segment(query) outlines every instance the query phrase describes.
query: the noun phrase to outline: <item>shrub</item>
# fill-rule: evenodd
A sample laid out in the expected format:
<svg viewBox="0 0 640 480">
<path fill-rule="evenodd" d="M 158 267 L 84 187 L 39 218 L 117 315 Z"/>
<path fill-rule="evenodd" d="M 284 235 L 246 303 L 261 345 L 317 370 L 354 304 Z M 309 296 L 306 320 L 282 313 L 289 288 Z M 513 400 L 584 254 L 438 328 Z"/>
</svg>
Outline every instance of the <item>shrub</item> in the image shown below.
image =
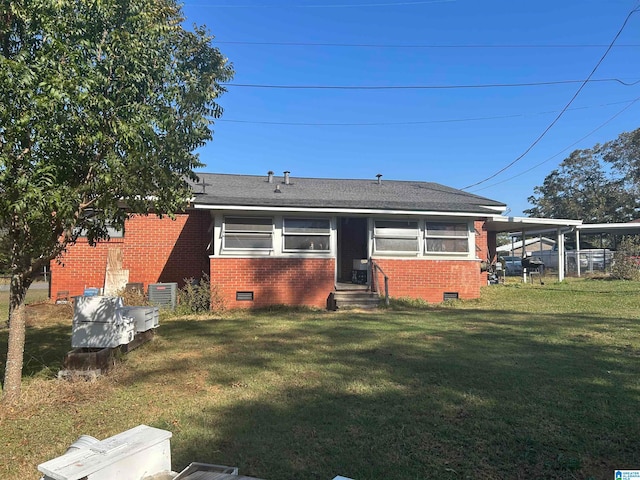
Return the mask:
<svg viewBox="0 0 640 480">
<path fill-rule="evenodd" d="M 148 299 L 143 290 L 137 289 L 123 289 L 118 291 L 117 295 L 123 298 L 124 306 L 146 306 L 150 305 Z"/>
<path fill-rule="evenodd" d="M 614 254 L 614 259 L 611 271 L 611 277 L 615 279 L 628 280 L 640 280 L 640 240 L 633 237 L 626 237 L 620 244 L 617 251 Z"/>
<path fill-rule="evenodd" d="M 211 288 L 210 279 L 206 273 L 198 281 L 193 278 L 184 279 L 185 284 L 180 290 L 178 294 L 179 304 L 178 311 L 186 313 L 220 312 L 225 309 L 224 301 L 222 297 L 215 286 Z"/>
</svg>

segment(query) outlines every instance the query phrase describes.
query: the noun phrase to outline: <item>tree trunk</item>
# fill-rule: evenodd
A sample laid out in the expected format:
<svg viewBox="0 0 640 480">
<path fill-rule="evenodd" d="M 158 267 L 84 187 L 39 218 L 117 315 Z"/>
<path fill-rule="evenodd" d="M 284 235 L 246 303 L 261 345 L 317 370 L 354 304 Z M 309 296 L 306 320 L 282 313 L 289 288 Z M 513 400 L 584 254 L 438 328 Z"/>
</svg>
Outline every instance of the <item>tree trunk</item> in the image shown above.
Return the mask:
<svg viewBox="0 0 640 480">
<path fill-rule="evenodd" d="M 26 322 L 25 301 L 26 293 L 30 282 L 26 282 L 22 276 L 14 274 L 11 279 L 10 294 L 9 319 L 9 331 L 7 355 L 4 382 L 2 393 L 2 403 L 7 404 L 13 404 L 17 403 L 20 397 L 22 372 L 25 341 Z"/>
</svg>

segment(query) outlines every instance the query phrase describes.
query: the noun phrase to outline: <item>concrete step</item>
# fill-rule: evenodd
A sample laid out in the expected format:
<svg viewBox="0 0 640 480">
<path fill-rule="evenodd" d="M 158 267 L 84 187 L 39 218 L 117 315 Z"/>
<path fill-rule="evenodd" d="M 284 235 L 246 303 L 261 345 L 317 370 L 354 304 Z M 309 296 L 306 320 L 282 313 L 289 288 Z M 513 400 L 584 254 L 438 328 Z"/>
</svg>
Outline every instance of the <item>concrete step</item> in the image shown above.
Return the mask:
<svg viewBox="0 0 640 480">
<path fill-rule="evenodd" d="M 348 308 L 357 308 L 370 309 L 377 308 L 380 300 L 378 294 L 367 291 L 358 290 L 354 291 L 336 291 L 332 293 L 333 302 L 335 309 Z"/>
</svg>

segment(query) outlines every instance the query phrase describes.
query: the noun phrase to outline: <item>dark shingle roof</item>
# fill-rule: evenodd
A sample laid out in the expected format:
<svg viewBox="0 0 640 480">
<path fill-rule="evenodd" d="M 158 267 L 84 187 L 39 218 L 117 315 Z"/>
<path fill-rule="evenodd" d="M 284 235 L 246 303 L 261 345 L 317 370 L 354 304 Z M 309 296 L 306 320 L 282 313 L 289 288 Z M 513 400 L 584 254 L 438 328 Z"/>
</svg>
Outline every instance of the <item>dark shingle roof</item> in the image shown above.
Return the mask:
<svg viewBox="0 0 640 480">
<path fill-rule="evenodd" d="M 284 177 L 274 177 L 273 183 L 269 183 L 266 175 L 261 176 L 198 173 L 200 182 L 193 186 L 195 205 L 299 207 L 361 209 L 406 210 L 483 213 L 497 213 L 485 207 L 505 207 L 505 204 L 442 185 L 430 182 L 383 180 L 379 185 L 376 179 L 370 180 L 307 178 L 291 177 L 289 185 L 284 184 Z M 277 185 L 282 193 L 274 193 Z"/>
</svg>

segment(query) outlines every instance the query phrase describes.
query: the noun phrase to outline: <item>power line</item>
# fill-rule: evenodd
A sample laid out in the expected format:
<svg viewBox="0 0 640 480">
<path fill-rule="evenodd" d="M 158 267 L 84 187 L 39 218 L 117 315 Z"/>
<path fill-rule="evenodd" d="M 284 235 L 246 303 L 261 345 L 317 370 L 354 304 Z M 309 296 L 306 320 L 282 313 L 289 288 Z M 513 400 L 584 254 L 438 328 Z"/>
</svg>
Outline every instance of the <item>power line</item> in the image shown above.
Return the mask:
<svg viewBox="0 0 640 480">
<path fill-rule="evenodd" d="M 338 43 L 306 42 L 271 42 L 249 41 L 226 41 L 214 40 L 213 43 L 217 44 L 259 46 L 314 47 L 382 48 L 415 49 L 548 49 L 602 48 L 607 47 L 607 44 L 478 44 L 474 45 L 466 44 L 378 44 L 356 43 Z M 620 44 L 615 46 L 617 48 L 635 48 L 640 47 L 640 44 Z"/>
<path fill-rule="evenodd" d="M 251 88 L 270 89 L 280 89 L 303 90 L 307 89 L 326 90 L 415 90 L 438 89 L 469 89 L 492 88 L 502 88 L 559 85 L 566 84 L 582 83 L 577 93 L 588 83 L 615 82 L 625 86 L 633 86 L 640 83 L 640 79 L 629 83 L 617 78 L 591 79 L 592 72 L 586 80 L 568 80 L 514 83 L 467 84 L 449 85 L 343 85 L 295 85 L 273 84 L 250 84 L 228 83 L 224 84 L 225 87 Z"/>
<path fill-rule="evenodd" d="M 422 1 L 409 1 L 397 2 L 375 3 L 345 4 L 320 4 L 298 5 L 285 4 L 261 5 L 235 4 L 209 4 L 205 3 L 201 4 L 191 4 L 187 3 L 184 5 L 195 7 L 226 8 L 306 8 L 338 8 L 379 7 L 412 6 L 443 3 L 453 3 L 457 0 L 424 0 Z"/>
<path fill-rule="evenodd" d="M 462 191 L 484 183 L 510 168 L 527 155 L 542 139 L 560 119 L 587 84 L 595 73 L 613 47 L 614 44 L 626 26 L 633 13 L 637 12 L 640 7 L 637 6 L 629 12 L 620 28 L 606 50 L 590 73 L 569 101 L 556 117 L 525 151 L 514 160 L 493 174 L 480 181 L 462 188 Z"/>
<path fill-rule="evenodd" d="M 518 118 L 536 115 L 543 115 L 558 112 L 556 111 L 547 111 L 528 114 L 517 114 L 493 116 L 473 117 L 453 119 L 430 120 L 424 121 L 375 122 L 286 122 L 245 120 L 231 119 L 219 119 L 215 122 L 246 124 L 269 125 L 292 126 L 395 126 L 423 125 L 428 124 L 455 123 L 513 118 Z M 631 100 L 609 103 L 598 105 L 585 106 L 573 108 L 569 110 L 584 110 L 592 108 L 609 106 L 623 104 L 628 104 Z"/>
<path fill-rule="evenodd" d="M 640 97 L 639 97 L 629 102 L 629 104 L 607 120 L 591 131 L 590 132 L 562 150 L 543 161 L 534 165 L 530 168 L 508 178 L 481 188 L 473 190 L 472 192 L 478 192 L 507 182 L 513 179 L 521 176 L 548 162 L 574 147 L 586 139 L 611 122 L 635 104 L 640 101 Z"/>
</svg>

